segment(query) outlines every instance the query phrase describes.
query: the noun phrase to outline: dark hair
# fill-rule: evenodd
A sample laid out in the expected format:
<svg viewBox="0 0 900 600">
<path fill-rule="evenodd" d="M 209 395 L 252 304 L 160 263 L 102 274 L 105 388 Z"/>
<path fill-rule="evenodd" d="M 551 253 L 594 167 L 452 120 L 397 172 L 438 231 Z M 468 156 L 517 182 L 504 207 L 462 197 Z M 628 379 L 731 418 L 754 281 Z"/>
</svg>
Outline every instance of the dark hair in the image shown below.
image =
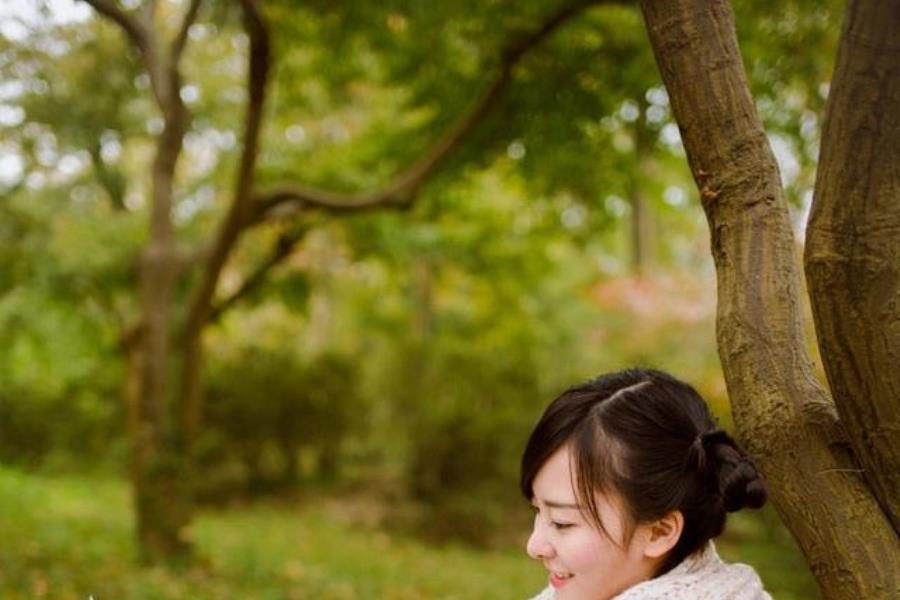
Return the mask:
<svg viewBox="0 0 900 600">
<path fill-rule="evenodd" d="M 629 369 L 605 375 L 565 391 L 550 404 L 532 432 L 522 458 L 521 491 L 529 502 L 533 496 L 533 482 L 544 463 L 560 448 L 569 443 L 573 459 L 573 479 L 581 504 L 587 508 L 587 517 L 605 533 L 593 492 L 615 495 L 625 503 L 626 531 L 633 530 L 634 525 L 653 521 L 677 509 L 685 518 L 681 535 L 661 566 L 660 573 L 666 572 L 723 531 L 727 513 L 746 507 L 759 508 L 766 502 L 766 486 L 753 462 L 727 433 L 718 429 L 704 401 L 692 387 L 663 372 L 649 369 Z"/>
</svg>

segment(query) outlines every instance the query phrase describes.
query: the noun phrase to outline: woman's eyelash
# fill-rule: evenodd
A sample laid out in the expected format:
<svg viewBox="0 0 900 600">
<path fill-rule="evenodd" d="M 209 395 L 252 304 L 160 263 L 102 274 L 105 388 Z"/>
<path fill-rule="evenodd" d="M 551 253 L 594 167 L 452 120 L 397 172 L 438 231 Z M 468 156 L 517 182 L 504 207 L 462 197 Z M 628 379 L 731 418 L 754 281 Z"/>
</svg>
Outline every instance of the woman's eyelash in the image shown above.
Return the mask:
<svg viewBox="0 0 900 600">
<path fill-rule="evenodd" d="M 560 530 L 564 530 L 573 527 L 575 523 L 564 523 L 556 521 L 551 521 L 550 524 L 554 529 Z M 531 505 L 532 512 L 536 515 L 540 515 L 540 507 L 533 505 Z"/>
</svg>

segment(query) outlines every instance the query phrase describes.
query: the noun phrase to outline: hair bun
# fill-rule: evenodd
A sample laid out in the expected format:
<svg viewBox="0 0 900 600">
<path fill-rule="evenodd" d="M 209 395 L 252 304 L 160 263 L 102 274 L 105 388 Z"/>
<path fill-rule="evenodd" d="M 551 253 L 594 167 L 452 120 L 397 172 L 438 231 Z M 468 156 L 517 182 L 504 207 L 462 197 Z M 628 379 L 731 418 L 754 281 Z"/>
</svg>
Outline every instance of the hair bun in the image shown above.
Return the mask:
<svg viewBox="0 0 900 600">
<path fill-rule="evenodd" d="M 759 508 L 764 504 L 767 498 L 767 490 L 764 482 L 754 464 L 746 457 L 742 457 L 734 467 L 730 470 L 724 465 L 720 471 L 720 486 L 724 507 L 727 512 L 733 512 L 746 507 Z"/>
<path fill-rule="evenodd" d="M 765 482 L 751 458 L 739 448 L 734 440 L 727 433 L 717 431 L 715 435 L 707 437 L 708 449 L 716 459 L 715 466 L 719 490 L 722 498 L 724 509 L 728 512 L 734 512 L 746 507 L 753 508 L 761 508 L 767 500 L 767 488 Z"/>
</svg>

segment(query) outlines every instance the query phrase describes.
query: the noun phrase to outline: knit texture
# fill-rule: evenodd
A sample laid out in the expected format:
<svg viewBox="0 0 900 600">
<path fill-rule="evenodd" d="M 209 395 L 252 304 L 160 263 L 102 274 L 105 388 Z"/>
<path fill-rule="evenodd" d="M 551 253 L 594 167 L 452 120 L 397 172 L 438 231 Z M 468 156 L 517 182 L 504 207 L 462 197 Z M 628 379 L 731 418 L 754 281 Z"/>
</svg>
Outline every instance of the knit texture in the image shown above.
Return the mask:
<svg viewBox="0 0 900 600">
<path fill-rule="evenodd" d="M 642 582 L 615 596 L 612 600 L 771 600 L 771 596 L 765 591 L 759 578 L 751 566 L 743 564 L 726 564 L 719 557 L 714 545 L 711 541 L 706 548 L 688 557 L 673 569 L 659 577 Z M 531 600 L 554 600 L 556 596 L 552 587 L 548 587 Z"/>
</svg>

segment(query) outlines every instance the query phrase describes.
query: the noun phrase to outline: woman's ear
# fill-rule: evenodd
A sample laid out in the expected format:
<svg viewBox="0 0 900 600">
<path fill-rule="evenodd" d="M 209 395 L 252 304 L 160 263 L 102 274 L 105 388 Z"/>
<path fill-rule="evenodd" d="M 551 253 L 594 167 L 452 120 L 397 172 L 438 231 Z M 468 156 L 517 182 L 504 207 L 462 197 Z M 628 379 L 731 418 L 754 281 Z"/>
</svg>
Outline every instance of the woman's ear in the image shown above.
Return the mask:
<svg viewBox="0 0 900 600">
<path fill-rule="evenodd" d="M 645 525 L 643 554 L 650 558 L 659 558 L 663 556 L 673 548 L 680 537 L 684 524 L 684 519 L 680 510 L 673 510 L 661 518 Z"/>
</svg>

